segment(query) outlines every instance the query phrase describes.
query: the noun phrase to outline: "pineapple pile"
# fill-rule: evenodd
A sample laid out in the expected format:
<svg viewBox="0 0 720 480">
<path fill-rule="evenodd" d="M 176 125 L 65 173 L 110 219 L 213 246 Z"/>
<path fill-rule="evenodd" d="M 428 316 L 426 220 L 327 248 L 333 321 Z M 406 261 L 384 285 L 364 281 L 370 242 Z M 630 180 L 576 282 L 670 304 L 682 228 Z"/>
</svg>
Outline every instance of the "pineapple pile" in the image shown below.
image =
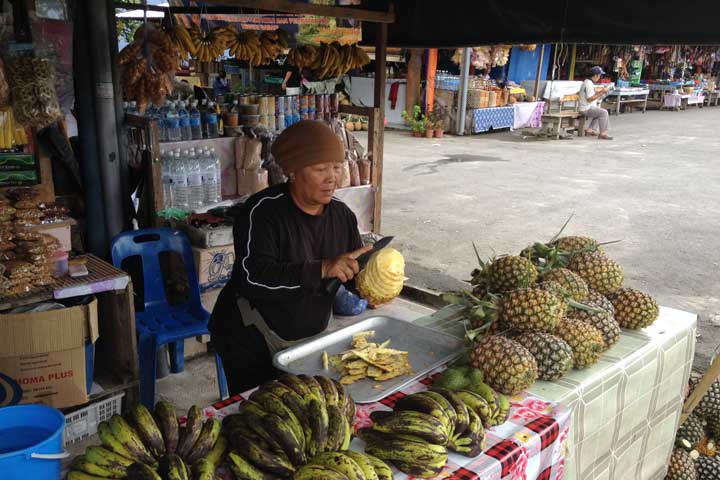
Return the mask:
<svg viewBox="0 0 720 480">
<path fill-rule="evenodd" d="M 405 263 L 402 254 L 394 248 L 386 247 L 373 254 L 366 266 L 358 275 L 356 279 L 356 284 L 358 291 L 363 298 L 367 300 L 369 305 L 373 308 L 390 301 L 397 297 L 402 291 L 405 276 L 404 271 Z"/>
<path fill-rule="evenodd" d="M 716 446 L 720 440 L 720 379 L 716 379 L 693 412 L 678 429 L 676 436 L 676 447 L 671 455 L 665 480 L 720 480 L 720 460 Z M 690 379 L 690 394 L 696 388 L 699 382 L 698 376 Z"/>
<path fill-rule="evenodd" d="M 444 296 L 446 303 L 463 305 L 473 328 L 467 337 L 474 342 L 471 348 L 470 365 L 482 371 L 486 383 L 503 394 L 512 395 L 529 387 L 537 380 L 557 380 L 572 368 L 583 369 L 594 365 L 603 353 L 618 341 L 622 328 L 639 329 L 650 325 L 658 318 L 659 309 L 655 300 L 648 294 L 624 285 L 623 268 L 608 256 L 602 244 L 587 236 L 562 236 L 562 231 L 548 243 L 536 243 L 526 248 L 518 255 L 504 255 L 483 262 L 476 247 L 474 250 L 480 266 L 471 273 L 471 291 L 448 292 Z M 720 433 L 720 421 L 716 426 Z"/>
</svg>

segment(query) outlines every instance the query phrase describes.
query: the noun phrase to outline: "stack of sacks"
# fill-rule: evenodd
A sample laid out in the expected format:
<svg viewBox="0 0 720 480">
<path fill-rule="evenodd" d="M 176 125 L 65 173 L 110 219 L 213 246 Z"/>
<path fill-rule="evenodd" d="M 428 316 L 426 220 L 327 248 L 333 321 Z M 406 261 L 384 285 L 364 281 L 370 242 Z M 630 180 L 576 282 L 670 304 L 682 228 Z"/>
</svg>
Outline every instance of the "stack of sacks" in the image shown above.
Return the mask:
<svg viewBox="0 0 720 480">
<path fill-rule="evenodd" d="M 236 165 L 237 193 L 240 195 L 252 195 L 268 187 L 268 172 L 262 166 L 262 143 L 259 139 L 244 137 L 239 137 L 236 141 Z"/>
</svg>

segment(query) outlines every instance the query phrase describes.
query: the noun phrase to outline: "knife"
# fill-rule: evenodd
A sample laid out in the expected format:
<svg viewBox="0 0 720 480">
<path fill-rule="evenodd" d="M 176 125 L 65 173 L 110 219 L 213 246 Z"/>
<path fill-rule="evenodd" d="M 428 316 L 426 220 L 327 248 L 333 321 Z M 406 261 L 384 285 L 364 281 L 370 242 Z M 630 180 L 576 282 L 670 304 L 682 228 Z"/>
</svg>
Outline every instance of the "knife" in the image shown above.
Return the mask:
<svg viewBox="0 0 720 480">
<path fill-rule="evenodd" d="M 371 250 L 361 255 L 356 259 L 359 265 L 361 270 L 365 267 L 373 254 L 389 245 L 393 240 L 395 236 L 386 236 L 376 241 Z M 326 290 L 329 294 L 334 296 L 342 283 L 338 278 L 333 278 L 326 284 Z"/>
</svg>

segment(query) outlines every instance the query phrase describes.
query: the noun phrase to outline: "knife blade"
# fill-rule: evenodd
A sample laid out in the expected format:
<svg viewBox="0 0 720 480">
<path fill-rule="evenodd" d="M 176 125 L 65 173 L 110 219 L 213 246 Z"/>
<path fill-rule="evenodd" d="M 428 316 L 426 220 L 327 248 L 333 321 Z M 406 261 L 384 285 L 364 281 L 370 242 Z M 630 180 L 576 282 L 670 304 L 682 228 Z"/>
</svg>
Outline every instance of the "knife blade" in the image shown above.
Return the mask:
<svg viewBox="0 0 720 480">
<path fill-rule="evenodd" d="M 365 267 L 373 254 L 389 245 L 393 240 L 395 236 L 386 236 L 376 241 L 373 245 L 372 249 L 359 256 L 356 260 L 357 260 L 361 270 Z M 333 278 L 326 284 L 326 291 L 330 294 L 334 296 L 342 283 L 338 278 Z"/>
</svg>

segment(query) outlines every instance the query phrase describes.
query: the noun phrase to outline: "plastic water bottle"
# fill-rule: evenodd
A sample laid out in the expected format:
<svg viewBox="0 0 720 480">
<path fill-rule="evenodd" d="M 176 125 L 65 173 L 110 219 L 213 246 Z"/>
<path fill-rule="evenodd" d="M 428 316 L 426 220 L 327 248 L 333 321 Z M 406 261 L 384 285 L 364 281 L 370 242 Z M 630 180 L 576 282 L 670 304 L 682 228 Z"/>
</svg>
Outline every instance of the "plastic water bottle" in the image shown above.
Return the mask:
<svg viewBox="0 0 720 480">
<path fill-rule="evenodd" d="M 207 103 L 207 99 L 202 99 L 201 104 L 199 109 L 201 116 L 201 124 L 202 134 L 204 138 L 207 138 L 207 110 L 208 108 Z"/>
<path fill-rule="evenodd" d="M 172 193 L 172 171 L 174 159 L 174 156 L 171 152 L 167 153 L 163 150 L 161 150 L 161 166 L 163 191 L 164 209 L 170 208 L 173 206 Z"/>
<path fill-rule="evenodd" d="M 206 204 L 216 203 L 220 201 L 220 176 L 218 175 L 219 163 L 220 165 L 219 159 L 215 158 L 212 152 L 206 150 L 203 155 L 203 160 L 202 164 L 203 168 L 203 178 L 204 200 Z"/>
<path fill-rule="evenodd" d="M 192 139 L 192 135 L 191 131 L 189 114 L 185 107 L 185 102 L 181 101 L 178 104 L 178 111 L 179 123 L 181 135 L 181 139 L 184 141 Z"/>
<path fill-rule="evenodd" d="M 166 100 L 163 106 L 158 109 L 158 122 L 159 142 L 168 142 L 167 134 L 167 130 L 166 125 L 165 118 L 170 108 L 170 101 Z"/>
<path fill-rule="evenodd" d="M 203 138 L 203 133 L 201 119 L 201 114 L 197 107 L 198 103 L 197 101 L 193 101 L 190 108 L 189 113 L 190 124 L 191 132 L 191 140 L 199 140 Z"/>
<path fill-rule="evenodd" d="M 174 103 L 171 103 L 168 111 L 165 117 L 165 121 L 167 133 L 167 141 L 172 142 L 176 142 L 182 139 L 181 135 L 180 126 L 180 120 Z"/>
<path fill-rule="evenodd" d="M 188 198 L 188 181 L 186 167 L 185 163 L 179 153 L 174 153 L 173 156 L 171 175 L 172 181 L 171 193 L 172 199 L 172 208 L 189 209 Z"/>
<path fill-rule="evenodd" d="M 200 159 L 193 155 L 188 153 L 186 157 L 188 188 L 188 202 L 190 209 L 197 209 L 203 206 L 204 202 L 203 179 Z M 188 152 L 182 152 L 185 154 Z"/>
<path fill-rule="evenodd" d="M 207 133 L 207 138 L 218 138 L 218 117 L 215 109 L 214 102 L 209 102 L 208 109 L 206 113 Z"/>
</svg>

